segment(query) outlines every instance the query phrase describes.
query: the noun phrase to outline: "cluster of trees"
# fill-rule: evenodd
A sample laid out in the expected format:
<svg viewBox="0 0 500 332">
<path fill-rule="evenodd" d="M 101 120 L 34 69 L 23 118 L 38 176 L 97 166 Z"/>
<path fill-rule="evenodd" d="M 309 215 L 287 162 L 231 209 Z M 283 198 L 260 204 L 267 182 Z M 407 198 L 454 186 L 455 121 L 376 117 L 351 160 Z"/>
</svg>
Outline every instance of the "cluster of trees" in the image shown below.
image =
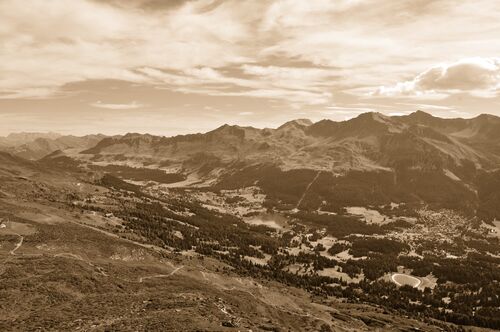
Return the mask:
<svg viewBox="0 0 500 332">
<path fill-rule="evenodd" d="M 480 202 L 477 212 L 477 216 L 481 219 L 490 222 L 496 219 L 500 219 L 500 172 L 498 169 L 497 171 L 487 172 L 482 172 L 477 178 L 478 194 Z"/>
<path fill-rule="evenodd" d="M 482 283 L 486 284 L 500 281 L 500 270 L 497 268 L 500 263 L 500 259 L 488 255 L 475 253 L 469 253 L 466 258 L 455 259 L 443 258 L 436 256 L 426 256 L 422 259 L 415 257 L 402 256 L 397 258 L 400 264 L 412 269 L 415 276 L 425 276 L 431 273 L 437 278 L 439 283 L 443 284 L 447 282 L 464 285 L 472 285 L 478 283 Z"/>
<path fill-rule="evenodd" d="M 93 165 L 89 166 L 93 169 L 103 171 L 116 177 L 138 181 L 153 181 L 161 183 L 173 183 L 185 180 L 186 178 L 184 174 L 178 173 L 167 173 L 160 169 L 153 169 L 147 168 L 133 167 L 121 165 L 108 165 L 104 166 Z"/>
<path fill-rule="evenodd" d="M 289 216 L 297 219 L 300 222 L 310 227 L 320 229 L 325 228 L 328 234 L 340 238 L 353 234 L 371 235 L 376 234 L 385 234 L 387 230 L 378 225 L 372 224 L 369 225 L 359 219 L 358 217 L 349 215 L 324 215 L 305 211 L 301 211 Z"/>
<path fill-rule="evenodd" d="M 116 190 L 120 190 L 129 191 L 138 194 L 142 193 L 141 192 L 140 187 L 136 185 L 128 183 L 124 181 L 117 177 L 110 174 L 105 174 L 98 182 L 98 184 L 109 188 L 113 188 Z"/>
<path fill-rule="evenodd" d="M 280 246 L 279 240 L 269 235 L 275 231 L 265 228 L 246 224 L 232 215 L 211 211 L 193 202 L 183 201 L 173 201 L 166 205 L 156 202 L 142 202 L 126 205 L 114 214 L 126 221 L 126 226 L 149 241 L 162 246 L 167 246 L 182 250 L 196 249 L 199 253 L 208 254 L 218 251 L 231 251 L 241 256 L 248 256 L 263 258 L 263 253 L 275 254 Z M 181 213 L 190 210 L 189 214 Z M 256 250 L 257 246 L 262 251 Z"/>
<path fill-rule="evenodd" d="M 371 253 L 377 253 L 390 256 L 396 256 L 401 252 L 409 250 L 410 248 L 408 245 L 395 240 L 383 238 L 355 237 L 351 239 L 352 245 L 350 252 L 355 257 L 367 256 Z"/>
<path fill-rule="evenodd" d="M 391 202 L 404 202 L 408 204 L 417 204 L 423 202 L 437 208 L 450 208 L 470 214 L 480 205 L 479 213 L 498 210 L 490 207 L 494 205 L 498 206 L 500 194 L 494 185 L 490 185 L 482 177 L 478 180 L 481 185 L 480 198 L 484 198 L 484 203 L 478 202 L 474 193 L 466 187 L 448 177 L 439 165 L 417 170 L 402 166 L 395 166 L 394 171 L 350 171 L 341 176 L 335 176 L 330 172 L 319 172 L 308 169 L 300 169 L 284 171 L 273 165 L 255 166 L 243 167 L 222 177 L 221 181 L 216 185 L 214 189 L 233 189 L 258 184 L 267 195 L 265 204 L 269 208 L 275 208 L 281 210 L 289 210 L 295 208 L 307 187 L 307 194 L 303 197 L 299 209 L 307 211 L 314 211 L 321 207 L 324 210 L 335 212 L 345 206 L 376 206 L 385 205 Z M 490 175 L 486 179 L 494 179 L 493 183 L 500 181 L 499 175 Z M 462 166 L 455 171 L 470 175 L 468 171 L 464 171 Z M 474 181 L 475 177 L 469 180 Z"/>
</svg>

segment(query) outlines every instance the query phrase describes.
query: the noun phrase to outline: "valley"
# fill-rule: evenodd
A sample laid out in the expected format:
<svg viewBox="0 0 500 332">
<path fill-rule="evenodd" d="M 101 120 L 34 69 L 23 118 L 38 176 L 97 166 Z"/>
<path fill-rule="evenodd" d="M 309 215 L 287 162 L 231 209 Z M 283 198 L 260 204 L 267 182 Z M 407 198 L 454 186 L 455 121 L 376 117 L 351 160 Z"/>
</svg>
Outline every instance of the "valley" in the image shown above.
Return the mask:
<svg viewBox="0 0 500 332">
<path fill-rule="evenodd" d="M 495 132 L 486 128 L 500 128 L 500 119 L 444 120 L 419 111 L 403 118 L 369 114 L 344 122 L 290 122 L 276 129 L 225 126 L 208 133 L 168 138 L 136 134 L 102 138 L 93 145 L 58 146 L 33 162 L 9 146 L 7 152 L 0 152 L 0 261 L 0 293 L 2 297 L 0 327 L 35 331 L 40 325 L 53 330 L 180 330 L 187 326 L 192 330 L 350 331 L 395 330 L 451 331 L 499 329 L 500 284 L 499 207 L 499 151 L 480 142 L 486 134 L 493 141 Z M 46 139 L 64 142 L 64 136 Z M 444 122 L 446 130 L 437 131 Z M 463 131 L 470 126 L 477 131 Z"/>
</svg>

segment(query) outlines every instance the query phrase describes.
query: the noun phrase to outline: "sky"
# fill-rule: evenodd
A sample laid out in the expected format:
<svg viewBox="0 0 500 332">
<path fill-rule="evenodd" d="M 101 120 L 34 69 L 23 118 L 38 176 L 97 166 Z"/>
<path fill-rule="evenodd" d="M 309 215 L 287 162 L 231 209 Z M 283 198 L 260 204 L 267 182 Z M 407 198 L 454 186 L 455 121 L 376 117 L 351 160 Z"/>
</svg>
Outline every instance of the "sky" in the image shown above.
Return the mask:
<svg viewBox="0 0 500 332">
<path fill-rule="evenodd" d="M 484 0 L 469 1 L 457 0 L 85 0 L 0 0 L 0 135 L 22 131 L 48 131 L 80 135 L 91 133 L 118 134 L 129 132 L 149 133 L 166 136 L 211 130 L 225 123 L 263 127 L 276 127 L 289 120 L 299 118 L 345 120 L 366 112 L 400 115 L 422 110 L 440 117 L 473 117 L 485 112 L 500 116 L 500 1 Z"/>
</svg>

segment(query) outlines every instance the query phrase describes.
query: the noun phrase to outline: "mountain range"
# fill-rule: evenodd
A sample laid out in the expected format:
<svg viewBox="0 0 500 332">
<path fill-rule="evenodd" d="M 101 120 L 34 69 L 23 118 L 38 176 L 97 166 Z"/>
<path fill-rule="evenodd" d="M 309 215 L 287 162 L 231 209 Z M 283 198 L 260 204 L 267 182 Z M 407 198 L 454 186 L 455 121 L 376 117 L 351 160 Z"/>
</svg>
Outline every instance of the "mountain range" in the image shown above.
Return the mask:
<svg viewBox="0 0 500 332">
<path fill-rule="evenodd" d="M 197 134 L 169 137 L 135 134 L 106 138 L 82 153 L 100 155 L 104 158 L 114 155 L 121 155 L 131 158 L 149 158 L 154 161 L 169 160 L 176 162 L 185 162 L 200 154 L 207 154 L 225 164 L 238 161 L 248 164 L 257 163 L 272 163 L 284 170 L 302 168 L 321 170 L 342 173 L 349 170 L 364 170 L 393 169 L 399 167 L 405 167 L 426 169 L 440 167 L 454 169 L 470 162 L 477 168 L 486 169 L 495 169 L 500 161 L 500 118 L 488 115 L 484 115 L 471 119 L 441 119 L 419 111 L 406 116 L 389 117 L 378 113 L 365 113 L 351 120 L 339 122 L 324 120 L 315 123 L 305 120 L 297 120 L 288 122 L 276 129 L 245 127 L 225 125 L 204 134 Z"/>
<path fill-rule="evenodd" d="M 206 133 L 168 137 L 131 133 L 120 136 L 89 135 L 83 137 L 34 134 L 24 134 L 17 145 L 11 144 L 3 150 L 26 159 L 38 159 L 55 152 L 58 157 L 65 156 L 79 162 L 106 165 L 112 164 L 138 168 L 145 167 L 181 175 L 192 180 L 189 184 L 227 189 L 257 184 L 265 190 L 272 205 L 278 204 L 283 208 L 297 208 L 300 199 L 300 208 L 334 210 L 345 205 L 385 204 L 390 202 L 423 203 L 460 210 L 469 214 L 478 214 L 487 219 L 500 217 L 493 206 L 500 206 L 500 191 L 490 185 L 500 180 L 500 117 L 483 115 L 470 119 L 446 119 L 435 117 L 420 110 L 405 116 L 386 116 L 379 113 L 366 113 L 349 120 L 339 122 L 324 120 L 315 123 L 302 119 L 290 121 L 275 129 L 225 125 Z M 308 185 L 308 197 L 300 197 Z M 13 141 L 12 135 L 0 141 Z"/>
</svg>

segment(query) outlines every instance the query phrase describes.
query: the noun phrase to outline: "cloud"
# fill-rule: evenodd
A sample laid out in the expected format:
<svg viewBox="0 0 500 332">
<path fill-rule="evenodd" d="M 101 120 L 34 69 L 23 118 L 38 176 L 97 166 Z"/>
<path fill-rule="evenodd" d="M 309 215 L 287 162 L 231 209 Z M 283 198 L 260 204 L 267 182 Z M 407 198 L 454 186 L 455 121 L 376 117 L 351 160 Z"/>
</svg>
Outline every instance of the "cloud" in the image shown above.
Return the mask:
<svg viewBox="0 0 500 332">
<path fill-rule="evenodd" d="M 272 3 L 266 11 L 261 25 L 261 29 L 267 31 L 278 28 L 283 28 L 287 29 L 294 28 L 301 28 L 307 26 L 315 25 L 328 22 L 331 13 L 335 13 L 342 12 L 355 7 L 359 4 L 366 1 L 356 0 L 339 0 L 335 1 L 327 0 L 300 1 L 290 0 L 279 0 Z M 316 20 L 304 19 L 305 18 L 312 18 L 313 16 Z"/>
<path fill-rule="evenodd" d="M 417 89 L 424 90 L 454 90 L 469 91 L 474 90 L 495 88 L 500 81 L 500 58 L 491 58 L 487 59 L 481 58 L 474 58 L 470 59 L 466 59 L 447 65 L 442 65 L 432 68 L 416 77 L 415 82 Z"/>
<path fill-rule="evenodd" d="M 430 104 L 414 103 L 396 103 L 400 105 L 410 106 L 414 109 L 418 109 L 422 110 L 426 109 L 427 110 L 444 110 L 444 111 L 453 109 L 453 107 L 447 106 Z"/>
<path fill-rule="evenodd" d="M 104 103 L 100 101 L 99 101 L 89 104 L 93 107 L 109 109 L 118 110 L 122 110 L 133 109 L 142 108 L 148 105 L 138 103 L 134 101 L 130 103 L 124 104 Z"/>
<path fill-rule="evenodd" d="M 489 96 L 495 93 L 497 78 L 498 56 L 500 49 L 496 34 L 500 3 L 489 0 L 471 2 L 450 0 L 389 1 L 365 0 L 265 0 L 261 1 L 185 0 L 162 1 L 158 0 L 85 0 L 59 1 L 31 0 L 29 6 L 17 0 L 0 0 L 0 38 L 2 45 L 0 56 L 0 100 L 8 104 L 16 99 L 65 99 L 70 92 L 78 95 L 98 91 L 101 100 L 121 100 L 118 95 L 108 96 L 95 85 L 86 91 L 67 88 L 75 83 L 114 80 L 125 81 L 141 87 L 137 100 L 147 100 L 161 112 L 172 105 L 172 99 L 161 96 L 156 102 L 146 98 L 150 94 L 174 93 L 190 98 L 193 104 L 205 105 L 207 100 L 220 102 L 228 98 L 234 105 L 233 115 L 245 109 L 240 106 L 255 103 L 265 105 L 259 112 L 270 113 L 261 119 L 270 119 L 277 112 L 323 108 L 327 105 L 348 105 L 358 102 L 382 101 L 397 110 L 394 103 L 418 97 L 423 105 L 457 92 L 465 92 L 479 96 Z M 102 102 L 91 107 L 125 109 L 138 105 L 108 104 Z M 450 64 L 450 55 L 470 60 Z M 330 108 L 328 112 L 351 112 L 351 109 Z"/>
<path fill-rule="evenodd" d="M 397 83 L 396 85 L 387 87 L 383 86 L 376 89 L 373 93 L 374 96 L 381 95 L 389 96 L 402 95 L 409 95 L 442 94 L 446 95 L 454 93 L 467 92 L 480 96 L 495 96 L 500 86 L 500 58 L 483 58 L 478 57 L 463 59 L 453 63 L 441 64 L 433 67 L 421 73 L 411 80 Z"/>
<path fill-rule="evenodd" d="M 359 114 L 369 112 L 373 112 L 376 110 L 373 108 L 365 107 L 345 106 L 328 106 L 325 108 L 329 110 L 327 111 L 322 111 L 326 114 L 339 113 L 339 114 L 348 113 L 348 114 L 355 113 Z"/>
<path fill-rule="evenodd" d="M 382 85 L 386 82 L 396 82 L 408 78 L 408 73 L 419 72 L 437 63 L 450 61 L 450 54 L 456 54 L 463 58 L 482 56 L 495 56 L 499 54 L 500 47 L 493 35 L 498 19 L 500 3 L 483 0 L 474 3 L 458 2 L 452 0 L 392 1 L 361 0 L 357 1 L 303 1 L 283 0 L 274 2 L 264 14 L 260 29 L 274 35 L 273 43 L 262 49 L 261 55 L 266 56 L 286 57 L 310 62 L 318 66 L 340 67 L 343 85 L 348 89 Z M 404 85 L 397 88 L 404 90 Z"/>
<path fill-rule="evenodd" d="M 240 67 L 244 76 L 238 77 L 225 75 L 219 71 L 212 68 L 194 68 L 175 72 L 152 68 L 141 68 L 137 71 L 158 83 L 166 84 L 167 88 L 175 91 L 213 96 L 242 97 L 273 99 L 301 104 L 314 105 L 328 102 L 332 95 L 328 90 L 331 85 L 331 80 L 335 79 L 332 71 L 312 68 L 294 68 L 270 66 L 259 66 L 246 64 Z"/>
<path fill-rule="evenodd" d="M 66 83 L 91 79 L 116 79 L 148 84 L 147 78 L 136 72 L 136 68 L 146 66 L 156 68 L 187 69 L 199 66 L 218 67 L 233 63 L 245 62 L 246 58 L 240 49 L 239 42 L 250 36 L 247 27 L 239 11 L 235 11 L 228 5 L 221 5 L 213 10 L 206 7 L 213 2 L 206 0 L 185 3 L 174 10 L 160 11 L 152 13 L 85 0 L 74 0 L 70 2 L 33 0 L 28 7 L 16 0 L 2 0 L 0 4 L 0 37 L 2 44 L 0 55 L 0 92 L 8 92 L 13 96 L 23 91 L 35 91 L 37 98 L 42 89 L 52 93 Z"/>
<path fill-rule="evenodd" d="M 276 87 L 315 90 L 317 91 L 326 86 L 331 86 L 341 78 L 339 70 L 331 68 L 303 67 L 266 66 L 245 64 L 241 68 L 245 74 L 260 78 L 264 82 L 272 82 Z"/>
</svg>

